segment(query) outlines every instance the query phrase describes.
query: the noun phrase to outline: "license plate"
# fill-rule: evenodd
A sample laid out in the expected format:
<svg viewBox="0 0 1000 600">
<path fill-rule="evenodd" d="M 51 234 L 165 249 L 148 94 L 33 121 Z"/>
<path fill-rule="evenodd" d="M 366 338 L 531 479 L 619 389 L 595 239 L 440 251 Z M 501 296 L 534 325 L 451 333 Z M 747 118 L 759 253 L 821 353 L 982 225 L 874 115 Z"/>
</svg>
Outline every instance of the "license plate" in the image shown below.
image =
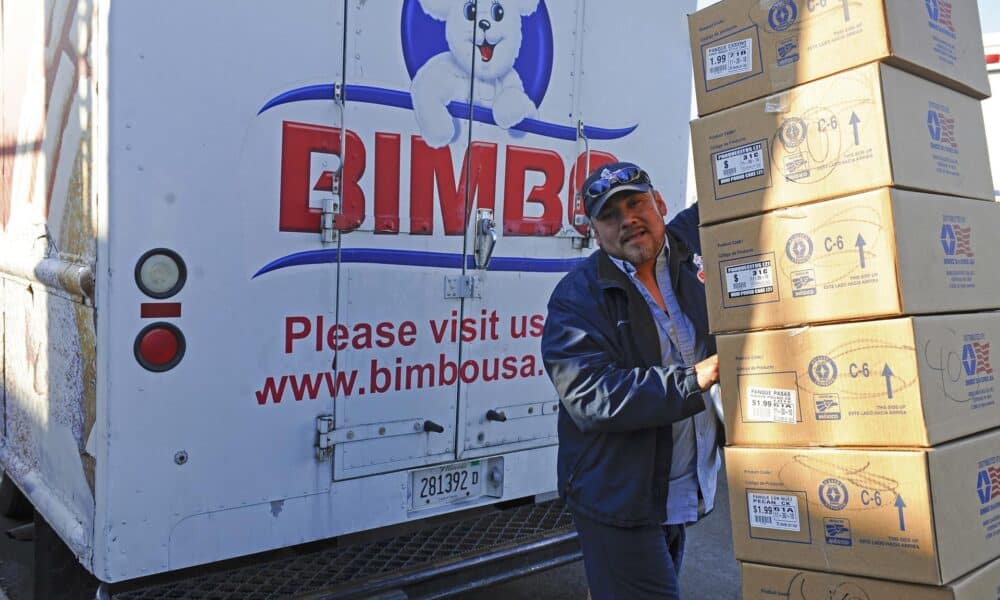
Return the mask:
<svg viewBox="0 0 1000 600">
<path fill-rule="evenodd" d="M 468 461 L 411 472 L 410 493 L 412 511 L 459 503 L 483 496 L 483 461 Z"/>
</svg>

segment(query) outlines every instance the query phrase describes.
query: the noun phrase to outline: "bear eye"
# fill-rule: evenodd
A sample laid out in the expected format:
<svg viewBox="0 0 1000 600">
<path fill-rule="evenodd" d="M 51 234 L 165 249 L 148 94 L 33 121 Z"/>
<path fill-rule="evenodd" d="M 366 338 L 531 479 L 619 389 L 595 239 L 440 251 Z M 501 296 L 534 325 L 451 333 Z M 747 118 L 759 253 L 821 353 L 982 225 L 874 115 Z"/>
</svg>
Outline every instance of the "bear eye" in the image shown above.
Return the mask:
<svg viewBox="0 0 1000 600">
<path fill-rule="evenodd" d="M 504 16 L 504 10 L 502 5 L 498 3 L 494 3 L 492 6 L 492 16 L 494 21 L 501 21 Z"/>
<path fill-rule="evenodd" d="M 470 21 L 474 20 L 476 16 L 476 7 L 474 2 L 468 1 L 470 2 L 466 2 L 464 9 L 464 14 L 466 18 Z"/>
</svg>

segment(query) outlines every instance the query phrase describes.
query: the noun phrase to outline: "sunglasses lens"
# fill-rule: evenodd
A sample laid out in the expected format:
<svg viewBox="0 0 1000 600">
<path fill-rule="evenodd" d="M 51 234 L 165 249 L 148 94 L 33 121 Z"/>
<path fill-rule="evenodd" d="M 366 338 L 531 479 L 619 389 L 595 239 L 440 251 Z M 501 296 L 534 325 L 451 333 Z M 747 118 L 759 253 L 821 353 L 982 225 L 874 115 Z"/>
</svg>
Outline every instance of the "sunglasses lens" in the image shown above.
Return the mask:
<svg viewBox="0 0 1000 600">
<path fill-rule="evenodd" d="M 596 181 L 590 185 L 587 191 L 590 196 L 595 197 L 600 195 L 607 191 L 610 188 L 610 184 L 607 180 L 601 179 Z"/>
<path fill-rule="evenodd" d="M 619 171 L 619 178 L 625 183 L 632 183 L 636 181 L 639 177 L 641 172 L 638 168 L 632 167 L 628 167 Z"/>
</svg>

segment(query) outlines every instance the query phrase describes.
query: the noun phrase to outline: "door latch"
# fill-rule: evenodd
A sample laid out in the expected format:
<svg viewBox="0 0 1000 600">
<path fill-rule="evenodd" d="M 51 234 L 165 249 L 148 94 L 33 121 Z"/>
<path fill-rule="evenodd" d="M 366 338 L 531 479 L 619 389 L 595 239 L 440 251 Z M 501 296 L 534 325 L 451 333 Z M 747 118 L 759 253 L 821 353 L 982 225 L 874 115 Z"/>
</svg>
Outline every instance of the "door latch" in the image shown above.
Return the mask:
<svg viewBox="0 0 1000 600">
<path fill-rule="evenodd" d="M 475 244 L 474 248 L 476 265 L 477 269 L 484 270 L 488 267 L 498 238 L 496 230 L 496 224 L 494 220 L 494 213 L 492 209 L 477 209 L 476 230 Z"/>
</svg>

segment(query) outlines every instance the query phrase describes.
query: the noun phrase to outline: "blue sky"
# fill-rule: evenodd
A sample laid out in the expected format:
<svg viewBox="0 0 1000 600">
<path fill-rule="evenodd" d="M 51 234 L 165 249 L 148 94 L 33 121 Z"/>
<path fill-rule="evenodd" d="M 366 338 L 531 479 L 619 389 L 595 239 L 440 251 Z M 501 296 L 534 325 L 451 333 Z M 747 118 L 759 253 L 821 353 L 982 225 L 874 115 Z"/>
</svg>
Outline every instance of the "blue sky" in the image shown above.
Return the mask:
<svg viewBox="0 0 1000 600">
<path fill-rule="evenodd" d="M 980 10 L 983 29 L 985 33 L 1000 33 L 1000 0 L 978 0 Z"/>
</svg>

